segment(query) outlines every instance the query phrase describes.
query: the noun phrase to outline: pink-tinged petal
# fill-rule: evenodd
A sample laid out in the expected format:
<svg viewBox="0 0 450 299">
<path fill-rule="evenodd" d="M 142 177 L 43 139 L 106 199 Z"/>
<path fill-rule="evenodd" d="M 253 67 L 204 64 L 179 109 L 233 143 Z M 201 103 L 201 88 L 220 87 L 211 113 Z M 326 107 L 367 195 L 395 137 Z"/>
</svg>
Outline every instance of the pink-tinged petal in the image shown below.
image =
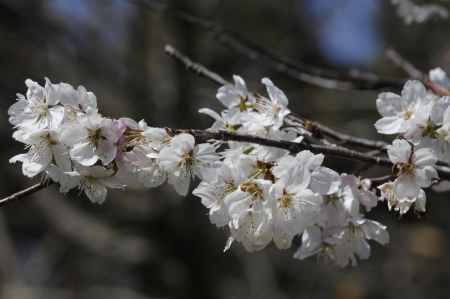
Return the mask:
<svg viewBox="0 0 450 299">
<path fill-rule="evenodd" d="M 195 145 L 195 141 L 194 137 L 190 134 L 183 133 L 178 135 L 172 138 L 171 145 L 174 149 L 178 150 L 178 149 L 185 153 L 189 152 L 193 150 Z"/>
</svg>

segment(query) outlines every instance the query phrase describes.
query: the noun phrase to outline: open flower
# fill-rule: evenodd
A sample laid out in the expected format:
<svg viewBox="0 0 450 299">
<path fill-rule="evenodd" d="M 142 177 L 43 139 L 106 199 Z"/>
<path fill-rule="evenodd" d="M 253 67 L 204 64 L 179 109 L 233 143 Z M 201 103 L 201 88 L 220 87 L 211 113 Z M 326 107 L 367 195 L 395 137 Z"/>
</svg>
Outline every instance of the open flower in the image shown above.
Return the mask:
<svg viewBox="0 0 450 299">
<path fill-rule="evenodd" d="M 270 107 L 265 112 L 269 117 L 272 121 L 273 127 L 279 128 L 283 125 L 284 119 L 291 111 L 287 108 L 288 104 L 288 99 L 284 92 L 276 86 L 275 86 L 271 80 L 267 78 L 263 78 L 262 82 L 265 86 L 270 99 Z"/>
<path fill-rule="evenodd" d="M 92 166 L 88 167 L 81 165 L 75 165 L 75 171 L 66 173 L 68 175 L 73 179 L 69 181 L 71 186 L 75 185 L 79 187 L 93 203 L 102 204 L 106 200 L 107 192 L 107 188 L 113 188 L 117 189 L 125 187 L 117 181 L 114 176 L 116 172 L 112 169 L 111 169 L 100 166 Z"/>
<path fill-rule="evenodd" d="M 343 192 L 345 199 L 345 204 L 347 209 L 351 214 L 355 215 L 359 213 L 361 205 L 366 211 L 370 211 L 373 207 L 377 206 L 378 199 L 375 193 L 370 190 L 371 186 L 370 180 L 366 179 L 361 179 L 353 175 L 342 175 L 341 177 Z"/>
<path fill-rule="evenodd" d="M 117 176 L 128 186 L 133 186 L 137 188 L 141 187 L 154 188 L 162 184 L 166 181 L 167 175 L 160 165 L 157 157 L 157 153 L 147 146 L 139 145 L 134 147 L 131 151 L 124 153 L 122 159 L 116 162 L 119 169 Z"/>
<path fill-rule="evenodd" d="M 42 129 L 55 129 L 62 123 L 64 116 L 64 107 L 57 105 L 59 101 L 58 95 L 56 91 L 56 86 L 50 82 L 50 80 L 46 78 L 45 88 L 28 78 L 25 82 L 28 88 L 26 96 L 18 94 L 17 102 L 10 107 L 8 111 L 10 123 L 19 128 Z"/>
<path fill-rule="evenodd" d="M 232 239 L 241 243 L 248 252 L 257 251 L 263 249 L 272 239 L 272 214 L 270 209 L 269 190 L 272 184 L 270 181 L 262 179 L 248 179 L 240 183 L 238 189 L 228 194 L 224 199 L 225 204 L 230 218 L 229 226 Z"/>
<path fill-rule="evenodd" d="M 176 190 L 179 194 L 184 196 L 188 194 L 191 177 L 196 176 L 202 178 L 204 174 L 209 168 L 214 167 L 214 164 L 219 158 L 213 145 L 206 143 L 195 145 L 195 140 L 192 135 L 183 133 L 173 137 L 169 145 L 165 147 L 163 147 L 159 154 L 160 164 L 163 169 L 168 173 L 168 181 Z"/>
<path fill-rule="evenodd" d="M 205 178 L 193 192 L 194 195 L 200 198 L 203 205 L 209 209 L 210 222 L 219 227 L 225 226 L 230 221 L 224 199 L 229 193 L 236 191 L 239 187 L 240 183 L 247 179 L 253 171 L 252 160 L 247 158 L 240 157 L 231 163 L 222 162 L 220 168 L 217 168 L 214 176 Z"/>
<path fill-rule="evenodd" d="M 396 193 L 394 189 L 394 182 L 388 182 L 377 187 L 379 188 L 381 195 L 380 200 L 384 201 L 385 200 L 387 201 L 388 209 L 396 211 L 400 213 L 401 215 L 406 213 L 410 210 L 411 206 L 414 206 L 414 210 L 420 212 L 426 212 L 426 195 L 423 189 L 420 189 L 418 195 L 413 197 L 399 197 Z"/>
<path fill-rule="evenodd" d="M 73 160 L 85 166 L 93 166 L 99 159 L 105 165 L 107 165 L 113 161 L 117 153 L 117 143 L 121 135 L 122 131 L 117 122 L 113 122 L 111 119 L 105 118 L 98 114 L 88 114 L 81 118 L 79 123 L 74 123 L 67 127 L 62 134 L 61 138 L 65 144 L 71 147 L 70 155 Z"/>
<path fill-rule="evenodd" d="M 326 253 L 339 267 L 344 267 L 351 263 L 352 267 L 357 265 L 357 258 L 364 260 L 370 258 L 371 248 L 368 241 L 373 240 L 382 245 L 389 243 L 389 235 L 387 231 L 387 227 L 375 221 L 362 218 L 358 219 L 354 219 L 343 229 L 338 233 L 335 234 L 327 240 L 328 246 L 328 250 Z"/>
<path fill-rule="evenodd" d="M 239 76 L 233 74 L 234 85 L 228 84 L 223 86 L 218 89 L 216 97 L 224 106 L 231 111 L 235 113 L 243 112 L 249 109 L 254 109 L 256 101 L 254 97 L 247 89 L 245 81 Z"/>
<path fill-rule="evenodd" d="M 429 187 L 438 177 L 437 170 L 433 167 L 437 161 L 437 159 L 433 152 L 428 148 L 415 149 L 414 146 L 407 141 L 396 139 L 387 149 L 389 158 L 394 165 L 393 171 L 395 176 L 397 177 L 394 183 L 394 191 L 397 197 L 402 198 L 414 198 L 418 196 L 421 188 Z"/>
<path fill-rule="evenodd" d="M 13 136 L 17 140 L 25 144 L 29 150 L 27 153 L 14 156 L 10 160 L 11 163 L 22 162 L 22 168 L 24 175 L 31 177 L 35 176 L 47 169 L 49 165 L 53 163 L 64 171 L 68 171 L 71 170 L 71 162 L 69 157 L 68 150 L 60 141 L 59 136 L 57 131 L 45 129 L 35 130 L 36 131 L 27 132 L 20 130 L 15 132 Z"/>
<path fill-rule="evenodd" d="M 286 185 L 283 181 L 279 181 L 270 188 L 270 198 L 272 207 L 273 229 L 273 238 L 274 242 L 279 249 L 290 248 L 294 236 L 299 235 L 308 227 L 312 225 L 317 217 L 322 201 L 322 197 L 305 188 L 300 185 L 294 184 Z"/>
<path fill-rule="evenodd" d="M 381 93 L 376 101 L 378 111 L 383 117 L 374 124 L 379 133 L 384 134 L 404 134 L 407 136 L 413 136 L 420 132 L 424 128 L 425 128 L 433 107 L 433 103 L 431 100 L 431 96 L 426 90 L 422 83 L 418 81 L 408 81 L 403 88 L 401 95 L 399 95 L 389 92 Z"/>
</svg>

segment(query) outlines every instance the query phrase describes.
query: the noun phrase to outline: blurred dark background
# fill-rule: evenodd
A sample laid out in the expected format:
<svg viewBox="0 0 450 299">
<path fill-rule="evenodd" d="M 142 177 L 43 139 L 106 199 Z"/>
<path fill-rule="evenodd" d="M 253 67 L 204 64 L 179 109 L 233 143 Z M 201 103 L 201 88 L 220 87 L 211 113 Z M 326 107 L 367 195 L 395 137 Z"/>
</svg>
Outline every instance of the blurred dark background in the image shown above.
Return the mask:
<svg viewBox="0 0 450 299">
<path fill-rule="evenodd" d="M 29 78 L 42 82 L 44 77 L 86 87 L 96 93 L 102 113 L 114 117 L 128 116 L 138 120 L 143 118 L 153 126 L 205 128 L 211 121 L 196 112 L 201 107 L 221 108 L 215 98 L 216 85 L 187 71 L 163 53 L 164 44 L 169 43 L 229 79 L 233 73 L 243 76 L 253 90 L 264 92 L 259 83 L 262 77 L 268 76 L 287 93 L 293 111 L 355 135 L 376 138 L 373 122 L 377 119 L 375 100 L 379 91 L 346 91 L 328 90 L 304 84 L 237 53 L 217 41 L 217 34 L 175 17 L 170 11 L 182 10 L 214 22 L 277 54 L 295 61 L 342 71 L 354 68 L 400 78 L 407 76 L 386 58 L 384 49 L 391 46 L 425 72 L 436 65 L 450 70 L 450 28 L 448 20 L 433 20 L 424 25 L 405 26 L 388 1 L 366 0 L 258 0 L 236 1 L 214 0 L 157 1 L 123 0 L 0 0 L 0 97 L 1 175 L 0 194 L 7 195 L 34 183 L 21 175 L 19 165 L 9 165 L 8 159 L 24 149 L 11 138 L 12 130 L 6 111 L 14 101 L 16 92 L 25 92 L 24 79 Z M 428 212 L 420 217 L 410 215 L 399 219 L 397 215 L 388 213 L 382 204 L 370 216 L 388 225 L 392 242 L 386 249 L 374 244 L 371 259 L 354 268 L 340 269 L 318 263 L 314 258 L 300 262 L 292 258 L 293 250 L 277 251 L 271 246 L 262 252 L 249 254 L 236 244 L 230 252 L 221 253 L 228 234 L 209 223 L 207 212 L 195 197 L 180 198 L 168 185 L 148 191 L 111 191 L 105 204 L 98 206 L 75 194 L 63 196 L 53 186 L 0 210 L 0 297 L 9 299 L 66 298 L 318 298 L 448 298 L 450 294 L 449 218 L 450 202 L 448 194 L 429 194 Z M 331 161 L 336 166 L 343 166 L 344 161 Z"/>
</svg>

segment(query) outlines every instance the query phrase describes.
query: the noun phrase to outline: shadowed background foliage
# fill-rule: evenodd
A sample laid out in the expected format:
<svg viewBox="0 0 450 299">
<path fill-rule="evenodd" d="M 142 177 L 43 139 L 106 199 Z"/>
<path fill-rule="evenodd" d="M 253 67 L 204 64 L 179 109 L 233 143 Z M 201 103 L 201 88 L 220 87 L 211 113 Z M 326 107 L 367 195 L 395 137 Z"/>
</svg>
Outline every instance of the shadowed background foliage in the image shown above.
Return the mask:
<svg viewBox="0 0 450 299">
<path fill-rule="evenodd" d="M 44 77 L 86 87 L 96 93 L 102 114 L 114 117 L 127 116 L 138 120 L 144 118 L 150 125 L 184 128 L 206 128 L 211 121 L 196 112 L 201 107 L 221 108 L 215 98 L 216 85 L 187 71 L 163 53 L 164 44 L 169 43 L 228 79 L 233 74 L 244 76 L 252 90 L 263 92 L 259 80 L 267 75 L 287 93 L 293 111 L 357 136 L 377 138 L 372 124 L 377 118 L 375 99 L 378 91 L 345 91 L 329 90 L 307 85 L 275 71 L 259 61 L 252 61 L 220 43 L 218 34 L 176 17 L 173 12 L 182 10 L 214 22 L 277 54 L 295 61 L 342 71 L 355 68 L 399 78 L 407 76 L 385 57 L 384 48 L 393 47 L 424 71 L 439 65 L 449 70 L 450 58 L 450 27 L 448 21 L 431 21 L 425 25 L 405 26 L 387 1 L 365 0 L 317 0 L 255 1 L 193 0 L 164 2 L 145 0 L 0 0 L 0 93 L 1 175 L 0 193 L 6 195 L 33 184 L 22 176 L 18 165 L 8 165 L 8 158 L 23 150 L 11 137 L 12 129 L 8 122 L 7 109 L 15 100 L 16 92 L 25 92 L 24 79 L 29 78 L 42 82 Z M 450 291 L 449 228 L 450 194 L 431 194 L 426 215 L 408 215 L 402 218 L 386 212 L 383 203 L 370 216 L 390 226 L 391 244 L 385 249 L 374 244 L 371 259 L 354 268 L 339 269 L 319 263 L 314 259 L 299 261 L 292 259 L 293 250 L 277 251 L 272 246 L 261 252 L 249 255 L 237 244 L 227 253 L 221 253 L 228 233 L 209 224 L 206 210 L 195 197 L 180 198 L 168 185 L 152 190 L 111 191 L 105 204 L 95 206 L 76 193 L 63 196 L 53 186 L 0 210 L 0 298 L 128 298 L 399 298 L 448 298 Z M 331 165 L 349 171 L 359 166 L 343 161 L 327 161 Z M 365 174 L 377 174 L 378 169 Z"/>
</svg>

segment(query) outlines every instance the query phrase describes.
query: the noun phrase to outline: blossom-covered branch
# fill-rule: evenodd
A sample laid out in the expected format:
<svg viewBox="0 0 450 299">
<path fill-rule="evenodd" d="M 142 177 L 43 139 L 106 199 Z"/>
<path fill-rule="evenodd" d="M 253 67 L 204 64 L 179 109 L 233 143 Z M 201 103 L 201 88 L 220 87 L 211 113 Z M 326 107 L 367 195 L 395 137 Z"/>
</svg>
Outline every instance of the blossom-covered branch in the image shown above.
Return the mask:
<svg viewBox="0 0 450 299">
<path fill-rule="evenodd" d="M 217 90 L 216 99 L 225 107 L 219 112 L 203 107 L 199 112 L 210 117 L 213 122 L 210 128 L 203 130 L 159 128 L 127 118 L 112 119 L 100 114 L 95 95 L 81 86 L 76 88 L 66 83 L 53 83 L 47 78 L 43 86 L 29 79 L 25 82 L 28 88 L 25 95 L 18 94 L 17 102 L 9 108 L 9 121 L 15 128 L 13 138 L 24 144 L 27 151 L 10 159 L 11 163 L 21 162 L 24 175 L 31 177 L 42 175 L 58 185 L 62 194 L 78 188 L 94 203 L 104 203 L 109 188 L 123 189 L 128 186 L 153 188 L 165 183 L 170 184 L 178 194 L 185 196 L 191 191 L 191 182 L 201 181 L 192 192 L 209 211 L 210 221 L 218 227 L 225 227 L 230 234 L 224 250 L 238 242 L 249 251 L 263 250 L 272 241 L 279 250 L 291 247 L 295 236 L 301 236 L 302 242 L 293 257 L 301 259 L 314 255 L 323 256 L 341 266 L 355 265 L 358 260 L 370 257 L 370 239 L 385 245 L 389 240 L 387 228 L 378 222 L 367 218 L 365 214 L 382 201 L 386 201 L 389 208 L 403 214 L 412 209 L 423 213 L 426 208 L 426 189 L 443 178 L 449 178 L 449 167 L 436 166 L 437 160 L 450 161 L 450 100 L 448 96 L 440 96 L 418 81 L 407 81 L 400 95 L 388 92 L 381 93 L 376 101 L 377 108 L 382 117 L 374 124 L 379 133 L 395 135 L 396 140 L 382 148 L 387 150 L 387 157 L 372 155 L 331 143 L 312 132 L 310 121 L 292 116 L 287 95 L 268 78 L 260 80 L 267 90 L 267 97 L 249 91 L 244 80 L 236 74 L 230 83 L 171 48 L 165 47 L 168 53 L 199 74 L 223 85 Z M 324 165 L 325 156 L 334 156 L 388 167 L 385 177 L 374 179 L 375 187 L 370 180 L 353 174 L 340 173 Z M 444 71 L 435 68 L 430 76 L 438 85 L 448 89 L 450 83 Z M 16 198 L 42 188 L 38 185 L 11 198 Z"/>
<path fill-rule="evenodd" d="M 314 120 L 311 120 L 298 116 L 294 113 L 291 113 L 286 116 L 285 121 L 288 126 L 299 127 L 303 128 L 310 132 L 311 135 L 320 139 L 325 137 L 330 138 L 341 145 L 355 146 L 365 148 L 379 150 L 385 150 L 388 144 L 386 142 L 374 140 L 353 136 L 340 132 Z M 180 62 L 186 69 L 192 71 L 198 75 L 207 79 L 219 85 L 231 84 L 218 74 L 210 70 L 200 63 L 192 61 L 191 59 L 170 45 L 166 45 L 165 50 L 166 54 Z"/>
</svg>

